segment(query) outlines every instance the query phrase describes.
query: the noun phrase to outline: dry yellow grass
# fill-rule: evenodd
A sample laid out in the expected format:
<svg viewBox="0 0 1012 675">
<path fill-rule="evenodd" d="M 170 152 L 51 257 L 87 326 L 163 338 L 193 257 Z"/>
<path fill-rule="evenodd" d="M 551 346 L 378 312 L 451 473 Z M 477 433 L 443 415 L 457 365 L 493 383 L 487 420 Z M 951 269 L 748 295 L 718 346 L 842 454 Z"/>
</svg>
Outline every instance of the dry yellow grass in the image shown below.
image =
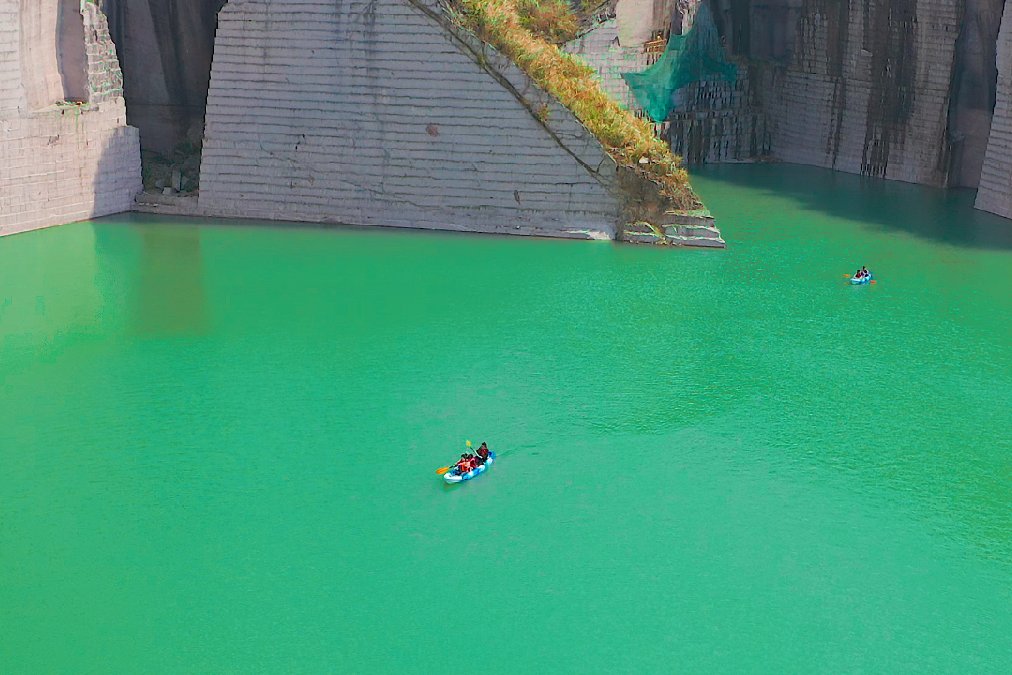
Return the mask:
<svg viewBox="0 0 1012 675">
<path fill-rule="evenodd" d="M 620 106 L 602 90 L 592 68 L 578 59 L 562 51 L 544 37 L 545 31 L 542 27 L 537 34 L 530 29 L 529 8 L 538 4 L 535 0 L 453 0 L 456 11 L 452 13 L 457 22 L 510 58 L 544 89 L 569 109 L 594 134 L 617 163 L 631 168 L 660 184 L 662 192 L 682 208 L 694 208 L 700 204 L 692 190 L 680 159 L 672 153 L 666 144 L 654 136 L 651 125 Z"/>
</svg>

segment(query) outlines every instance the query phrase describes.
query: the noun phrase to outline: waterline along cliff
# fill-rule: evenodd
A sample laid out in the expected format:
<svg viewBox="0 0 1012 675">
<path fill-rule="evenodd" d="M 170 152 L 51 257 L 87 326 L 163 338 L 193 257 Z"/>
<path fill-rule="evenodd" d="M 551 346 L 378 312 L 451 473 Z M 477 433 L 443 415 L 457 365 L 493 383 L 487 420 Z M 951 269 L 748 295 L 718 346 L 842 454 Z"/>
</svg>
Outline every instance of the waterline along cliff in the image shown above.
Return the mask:
<svg viewBox="0 0 1012 675">
<path fill-rule="evenodd" d="M 588 113 L 582 69 L 589 67 L 602 88 L 689 165 L 716 162 L 783 161 L 935 186 L 977 188 L 977 207 L 1012 219 L 1012 6 L 1001 0 L 619 0 L 579 5 L 580 31 L 557 52 L 554 44 L 510 39 L 513 29 L 562 28 L 571 18 L 515 15 L 541 5 L 533 0 L 174 0 L 0 0 L 0 235 L 134 208 L 199 215 L 594 238 L 723 247 L 720 233 L 688 185 L 674 192 L 654 170 L 678 174 L 677 163 L 649 151 L 635 157 L 613 118 Z M 555 81 L 562 70 L 577 74 L 569 84 Z"/>
</svg>

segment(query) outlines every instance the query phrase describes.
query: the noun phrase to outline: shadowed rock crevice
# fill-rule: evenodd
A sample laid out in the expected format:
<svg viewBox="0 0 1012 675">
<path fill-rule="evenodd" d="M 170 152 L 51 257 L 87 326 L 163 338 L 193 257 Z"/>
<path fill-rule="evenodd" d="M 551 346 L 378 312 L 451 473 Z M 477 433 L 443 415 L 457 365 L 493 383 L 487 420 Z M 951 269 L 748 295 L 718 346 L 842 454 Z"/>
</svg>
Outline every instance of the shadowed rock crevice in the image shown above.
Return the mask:
<svg viewBox="0 0 1012 675">
<path fill-rule="evenodd" d="M 124 96 L 127 104 L 128 122 L 139 129 L 144 162 L 145 188 L 152 189 L 169 188 L 186 191 L 195 190 L 198 185 L 200 156 L 207 95 L 218 12 L 227 0 L 100 0 L 109 18 L 110 32 L 119 52 L 124 71 Z"/>
</svg>

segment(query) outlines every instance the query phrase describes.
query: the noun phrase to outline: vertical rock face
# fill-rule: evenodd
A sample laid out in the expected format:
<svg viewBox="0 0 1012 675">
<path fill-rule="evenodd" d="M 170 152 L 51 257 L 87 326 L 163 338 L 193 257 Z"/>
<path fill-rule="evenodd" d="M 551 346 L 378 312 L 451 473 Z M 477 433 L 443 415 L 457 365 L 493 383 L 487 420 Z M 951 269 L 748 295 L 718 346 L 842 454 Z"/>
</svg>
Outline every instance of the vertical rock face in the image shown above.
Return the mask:
<svg viewBox="0 0 1012 675">
<path fill-rule="evenodd" d="M 126 125 L 121 73 L 104 15 L 94 3 L 73 0 L 0 0 L 0 234 L 8 234 L 128 210 L 140 188 L 140 160 L 137 131 Z"/>
<path fill-rule="evenodd" d="M 996 98 L 997 69 L 996 64 L 996 44 L 1005 0 L 965 0 L 966 5 L 960 33 L 956 43 L 956 52 L 950 96 L 948 141 L 951 155 L 949 174 L 949 186 L 977 187 L 981 177 L 981 170 L 988 141 Z"/>
<path fill-rule="evenodd" d="M 998 72 L 997 103 L 995 109 L 975 207 L 1012 219 L 1012 3 L 1006 3 L 997 46 L 997 66 Z"/>
<path fill-rule="evenodd" d="M 616 165 L 587 130 L 502 56 L 449 27 L 437 3 L 420 0 L 304 0 L 298 3 L 266 0 L 232 0 L 220 13 L 208 104 L 201 176 L 200 208 L 213 214 L 281 219 L 585 237 L 591 231 L 614 237 L 617 224 L 626 216 Z"/>
<path fill-rule="evenodd" d="M 227 0 L 100 0 L 109 20 L 112 37 L 119 50 L 125 76 L 124 92 L 130 124 L 140 128 L 142 147 L 167 155 L 180 142 L 199 143 L 202 133 L 209 76 L 214 44 L 217 13 Z"/>
<path fill-rule="evenodd" d="M 672 115 L 671 145 L 690 162 L 737 160 L 754 156 L 756 150 L 775 159 L 933 185 L 976 187 L 994 180 L 998 159 L 991 159 L 990 178 L 980 178 L 988 141 L 1000 149 L 1004 123 L 998 118 L 992 130 L 998 74 L 995 45 L 1007 0 L 706 0 L 713 10 L 725 49 L 745 66 L 737 94 L 701 81 L 696 88 L 705 95 L 683 97 L 686 105 Z M 737 128 L 728 147 L 743 147 L 740 129 L 749 127 L 748 118 L 767 123 L 767 139 L 744 153 L 719 151 L 719 136 Z M 722 123 L 700 127 L 719 108 Z"/>
<path fill-rule="evenodd" d="M 795 30 L 784 45 L 772 39 L 768 49 L 788 54 L 782 63 L 772 62 L 759 68 L 762 82 L 752 81 L 775 128 L 772 143 L 774 156 L 787 161 L 829 167 L 855 173 L 935 185 L 946 185 L 948 172 L 947 121 L 950 85 L 963 2 L 950 0 L 866 0 L 860 3 L 833 0 L 787 0 L 780 3 L 785 11 L 772 15 L 795 21 Z M 767 27 L 765 33 L 778 33 L 774 28 Z"/>
</svg>

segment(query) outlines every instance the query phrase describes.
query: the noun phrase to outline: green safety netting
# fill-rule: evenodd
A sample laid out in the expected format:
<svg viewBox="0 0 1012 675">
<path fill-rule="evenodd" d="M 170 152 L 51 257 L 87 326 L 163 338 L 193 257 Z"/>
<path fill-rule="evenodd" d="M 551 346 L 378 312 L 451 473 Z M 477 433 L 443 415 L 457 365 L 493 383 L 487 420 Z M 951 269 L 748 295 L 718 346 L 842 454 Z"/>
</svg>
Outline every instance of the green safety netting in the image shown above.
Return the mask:
<svg viewBox="0 0 1012 675">
<path fill-rule="evenodd" d="M 737 76 L 737 67 L 727 60 L 721 40 L 707 3 L 703 3 L 699 8 L 691 29 L 684 35 L 671 35 L 664 52 L 657 62 L 642 72 L 622 74 L 640 105 L 654 122 L 661 122 L 666 120 L 674 105 L 673 97 L 675 92 L 694 82 L 722 79 L 733 83 Z"/>
</svg>

